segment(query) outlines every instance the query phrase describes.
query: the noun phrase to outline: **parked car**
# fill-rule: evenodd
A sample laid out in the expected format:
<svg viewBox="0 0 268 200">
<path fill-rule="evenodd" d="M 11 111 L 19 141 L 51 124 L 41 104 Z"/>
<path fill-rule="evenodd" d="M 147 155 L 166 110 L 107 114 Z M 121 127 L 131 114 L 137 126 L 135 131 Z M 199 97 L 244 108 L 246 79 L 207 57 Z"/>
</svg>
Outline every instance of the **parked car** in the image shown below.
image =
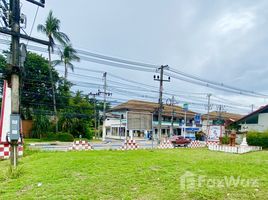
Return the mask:
<svg viewBox="0 0 268 200">
<path fill-rule="evenodd" d="M 174 136 L 170 138 L 170 142 L 172 143 L 174 147 L 182 146 L 186 146 L 191 143 L 191 139 L 187 138 L 185 138 L 182 136 L 176 136 L 178 135 Z"/>
</svg>

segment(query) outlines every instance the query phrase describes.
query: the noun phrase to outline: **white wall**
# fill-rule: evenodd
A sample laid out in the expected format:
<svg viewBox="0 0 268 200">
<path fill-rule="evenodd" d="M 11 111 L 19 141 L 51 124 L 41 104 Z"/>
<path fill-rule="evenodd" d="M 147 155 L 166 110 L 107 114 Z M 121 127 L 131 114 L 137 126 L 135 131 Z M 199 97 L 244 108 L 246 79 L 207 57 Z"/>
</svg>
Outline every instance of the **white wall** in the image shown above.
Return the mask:
<svg viewBox="0 0 268 200">
<path fill-rule="evenodd" d="M 268 113 L 261 113 L 260 115 L 259 113 L 258 120 L 258 124 L 241 124 L 241 129 L 242 131 L 246 129 L 246 127 L 248 131 L 263 131 L 268 130 Z"/>
<path fill-rule="evenodd" d="M 268 130 L 268 113 L 262 113 L 260 114 L 259 115 L 259 125 L 262 126 L 263 130 Z"/>
</svg>

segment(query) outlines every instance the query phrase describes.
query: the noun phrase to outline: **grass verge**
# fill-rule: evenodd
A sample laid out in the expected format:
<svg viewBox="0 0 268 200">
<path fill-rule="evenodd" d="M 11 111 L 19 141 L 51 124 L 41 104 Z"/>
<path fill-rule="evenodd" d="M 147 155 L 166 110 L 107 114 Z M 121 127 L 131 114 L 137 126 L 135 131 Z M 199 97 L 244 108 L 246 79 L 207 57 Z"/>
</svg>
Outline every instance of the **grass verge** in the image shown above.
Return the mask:
<svg viewBox="0 0 268 200">
<path fill-rule="evenodd" d="M 20 160 L 20 166 L 23 170 L 23 173 L 12 178 L 7 177 L 9 161 L 0 162 L 0 199 L 116 199 L 206 199 L 267 199 L 268 193 L 268 151 L 257 152 L 241 155 L 229 154 L 218 152 L 209 151 L 205 149 L 174 149 L 172 150 L 158 150 L 152 151 L 148 150 L 130 151 L 101 151 L 79 152 L 37 152 L 29 154 Z M 240 180 L 238 185 L 225 186 L 227 184 L 219 185 L 212 182 L 223 181 L 226 179 L 230 180 L 230 179 Z M 192 182 L 186 179 L 184 186 L 182 183 L 182 176 L 187 172 L 192 174 L 195 181 L 193 187 L 191 187 Z M 257 180 L 254 186 L 246 183 L 239 183 L 245 181 Z M 197 181 L 202 178 L 201 184 L 198 186 Z"/>
</svg>

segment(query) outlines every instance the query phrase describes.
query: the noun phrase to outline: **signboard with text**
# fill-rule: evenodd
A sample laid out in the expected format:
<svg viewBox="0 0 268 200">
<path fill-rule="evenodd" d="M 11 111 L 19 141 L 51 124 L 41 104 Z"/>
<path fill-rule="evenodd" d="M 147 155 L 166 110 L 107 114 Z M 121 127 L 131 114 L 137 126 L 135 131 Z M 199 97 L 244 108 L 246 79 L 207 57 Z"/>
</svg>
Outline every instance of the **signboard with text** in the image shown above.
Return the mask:
<svg viewBox="0 0 268 200">
<path fill-rule="evenodd" d="M 195 124 L 201 124 L 201 114 L 196 114 L 194 117 Z"/>
</svg>

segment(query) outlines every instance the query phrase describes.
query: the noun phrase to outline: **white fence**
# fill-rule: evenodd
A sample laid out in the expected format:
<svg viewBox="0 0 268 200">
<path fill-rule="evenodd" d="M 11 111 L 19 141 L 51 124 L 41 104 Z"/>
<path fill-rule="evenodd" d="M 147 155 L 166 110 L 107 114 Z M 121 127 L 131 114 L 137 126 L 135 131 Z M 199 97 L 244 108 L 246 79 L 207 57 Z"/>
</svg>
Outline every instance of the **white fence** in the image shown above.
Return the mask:
<svg viewBox="0 0 268 200">
<path fill-rule="evenodd" d="M 241 154 L 253 151 L 258 151 L 262 150 L 262 147 L 256 146 L 236 146 L 220 145 L 208 145 L 208 149 L 211 150 L 215 151 L 219 151 L 231 153 L 236 153 Z"/>
</svg>

